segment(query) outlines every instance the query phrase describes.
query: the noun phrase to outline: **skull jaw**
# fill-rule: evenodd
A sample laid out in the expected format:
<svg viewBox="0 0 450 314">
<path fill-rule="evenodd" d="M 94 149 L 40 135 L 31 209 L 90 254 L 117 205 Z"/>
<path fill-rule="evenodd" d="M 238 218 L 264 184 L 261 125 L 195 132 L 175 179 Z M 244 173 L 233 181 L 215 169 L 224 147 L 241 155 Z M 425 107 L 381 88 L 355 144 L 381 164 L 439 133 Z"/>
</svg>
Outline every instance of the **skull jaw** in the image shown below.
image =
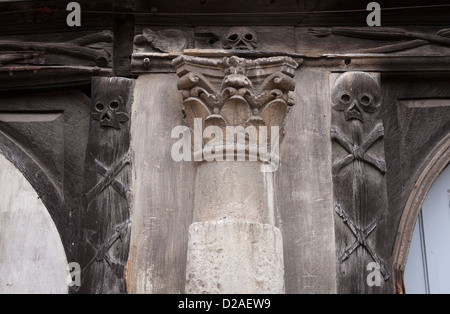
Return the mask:
<svg viewBox="0 0 450 314">
<path fill-rule="evenodd" d="M 99 121 L 99 126 L 102 127 L 109 127 L 117 129 L 120 129 L 120 119 L 117 119 L 116 115 L 109 113 L 110 114 L 102 113 L 97 113 L 97 112 L 92 114 L 93 121 L 94 120 Z M 127 121 L 129 117 L 125 116 L 122 120 Z"/>
<path fill-rule="evenodd" d="M 252 44 L 243 40 L 241 40 L 236 44 L 235 44 L 233 48 L 236 50 L 254 50 L 255 48 Z"/>
<path fill-rule="evenodd" d="M 224 47 L 225 49 L 236 50 L 254 50 L 255 48 L 255 46 L 249 43 L 245 42 L 240 42 L 238 43 L 232 43 L 234 44 L 229 43 L 225 44 Z"/>
<path fill-rule="evenodd" d="M 347 110 L 344 111 L 345 120 L 346 119 L 347 121 L 352 120 L 358 120 L 362 122 L 363 124 L 365 121 L 363 115 L 360 111 L 354 108 L 351 109 Z"/>
<path fill-rule="evenodd" d="M 116 129 L 120 129 L 120 124 L 115 122 L 112 120 L 101 120 L 99 123 L 100 126 L 103 127 L 111 127 Z"/>
</svg>

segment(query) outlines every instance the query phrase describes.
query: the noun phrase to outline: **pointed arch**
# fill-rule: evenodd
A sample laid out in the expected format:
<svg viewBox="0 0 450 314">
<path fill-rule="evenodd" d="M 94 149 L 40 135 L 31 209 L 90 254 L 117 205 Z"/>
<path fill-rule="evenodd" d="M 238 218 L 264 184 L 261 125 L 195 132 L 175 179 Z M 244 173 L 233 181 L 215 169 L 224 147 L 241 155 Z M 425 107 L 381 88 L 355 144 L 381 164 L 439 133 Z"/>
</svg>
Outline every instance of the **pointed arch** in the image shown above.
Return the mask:
<svg viewBox="0 0 450 314">
<path fill-rule="evenodd" d="M 421 169 L 423 169 L 415 184 L 405 205 L 397 232 L 393 253 L 393 264 L 394 276 L 395 292 L 401 294 L 405 294 L 405 288 L 403 276 L 416 221 L 422 207 L 422 205 L 431 187 L 435 181 L 444 170 L 450 162 L 450 133 L 440 141 L 429 155 Z"/>
</svg>

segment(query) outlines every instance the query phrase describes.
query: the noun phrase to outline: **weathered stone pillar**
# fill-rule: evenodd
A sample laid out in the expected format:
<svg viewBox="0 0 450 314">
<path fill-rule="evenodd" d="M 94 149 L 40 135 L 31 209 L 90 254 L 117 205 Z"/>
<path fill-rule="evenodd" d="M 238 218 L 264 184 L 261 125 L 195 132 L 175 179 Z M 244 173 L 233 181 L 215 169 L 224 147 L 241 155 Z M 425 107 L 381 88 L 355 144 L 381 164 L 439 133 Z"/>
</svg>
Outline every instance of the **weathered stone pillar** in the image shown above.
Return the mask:
<svg viewBox="0 0 450 314">
<path fill-rule="evenodd" d="M 183 96 L 183 107 L 186 123 L 192 132 L 193 159 L 196 163 L 194 220 L 189 229 L 189 235 L 185 292 L 190 293 L 285 293 L 284 275 L 283 244 L 281 232 L 276 226 L 275 199 L 273 179 L 279 164 L 278 147 L 284 133 L 283 125 L 290 106 L 294 104 L 290 94 L 295 88 L 293 77 L 298 64 L 289 57 L 278 57 L 251 59 L 228 57 L 217 59 L 193 57 L 183 55 L 172 61 L 180 78 L 178 86 Z"/>
</svg>

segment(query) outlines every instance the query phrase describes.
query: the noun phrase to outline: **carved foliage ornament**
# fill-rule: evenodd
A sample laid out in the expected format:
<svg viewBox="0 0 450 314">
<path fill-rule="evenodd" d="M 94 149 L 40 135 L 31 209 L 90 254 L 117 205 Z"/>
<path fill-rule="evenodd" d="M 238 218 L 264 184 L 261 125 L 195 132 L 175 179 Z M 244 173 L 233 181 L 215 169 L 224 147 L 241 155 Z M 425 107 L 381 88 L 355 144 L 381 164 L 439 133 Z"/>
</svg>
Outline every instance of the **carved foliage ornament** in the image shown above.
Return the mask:
<svg viewBox="0 0 450 314">
<path fill-rule="evenodd" d="M 290 106 L 294 104 L 291 92 L 295 89 L 294 72 L 298 65 L 291 57 L 279 57 L 252 59 L 239 58 L 234 56 L 221 59 L 210 59 L 186 56 L 183 55 L 173 60 L 173 64 L 177 69 L 177 73 L 180 78 L 177 88 L 182 91 L 183 101 L 183 109 L 187 126 L 193 131 L 199 129 L 195 125 L 195 120 L 201 118 L 203 131 L 210 126 L 221 128 L 223 134 L 227 134 L 227 126 L 251 129 L 258 134 L 267 131 L 267 141 L 271 143 L 273 127 L 279 127 L 280 140 L 283 135 L 284 120 Z M 265 146 L 263 142 L 256 143 L 252 142 L 252 147 L 259 145 Z M 224 136 L 223 143 L 227 142 Z M 216 138 L 219 142 L 223 140 Z"/>
<path fill-rule="evenodd" d="M 251 60 L 235 57 L 226 57 L 221 60 L 212 60 L 193 57 L 181 56 L 174 60 L 174 64 L 178 69 L 179 80 L 178 87 L 182 92 L 185 110 L 188 120 L 188 125 L 192 127 L 190 119 L 191 113 L 197 117 L 202 117 L 202 112 L 206 120 L 216 120 L 216 125 L 240 125 L 244 126 L 249 124 L 264 125 L 282 125 L 284 118 L 284 114 L 276 121 L 265 119 L 268 112 L 274 106 L 285 112 L 289 106 L 294 104 L 291 94 L 295 87 L 295 83 L 293 79 L 293 71 L 298 65 L 294 60 L 288 57 L 276 57 Z M 201 74 L 202 70 L 209 73 Z M 259 71 L 259 76 L 255 71 Z"/>
</svg>

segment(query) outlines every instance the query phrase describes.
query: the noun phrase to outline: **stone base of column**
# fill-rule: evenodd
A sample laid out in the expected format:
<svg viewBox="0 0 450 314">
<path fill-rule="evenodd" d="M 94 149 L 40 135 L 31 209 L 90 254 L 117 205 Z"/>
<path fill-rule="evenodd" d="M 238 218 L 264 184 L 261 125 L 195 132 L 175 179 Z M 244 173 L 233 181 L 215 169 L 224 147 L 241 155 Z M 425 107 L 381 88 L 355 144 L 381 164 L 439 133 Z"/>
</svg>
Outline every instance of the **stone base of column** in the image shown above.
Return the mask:
<svg viewBox="0 0 450 314">
<path fill-rule="evenodd" d="M 207 221 L 193 223 L 189 229 L 188 256 L 187 260 L 186 285 L 185 292 L 196 294 L 204 293 L 213 294 L 265 294 L 269 293 L 278 294 L 285 292 L 284 279 L 284 268 L 282 236 L 280 230 L 273 225 L 242 221 Z"/>
</svg>

